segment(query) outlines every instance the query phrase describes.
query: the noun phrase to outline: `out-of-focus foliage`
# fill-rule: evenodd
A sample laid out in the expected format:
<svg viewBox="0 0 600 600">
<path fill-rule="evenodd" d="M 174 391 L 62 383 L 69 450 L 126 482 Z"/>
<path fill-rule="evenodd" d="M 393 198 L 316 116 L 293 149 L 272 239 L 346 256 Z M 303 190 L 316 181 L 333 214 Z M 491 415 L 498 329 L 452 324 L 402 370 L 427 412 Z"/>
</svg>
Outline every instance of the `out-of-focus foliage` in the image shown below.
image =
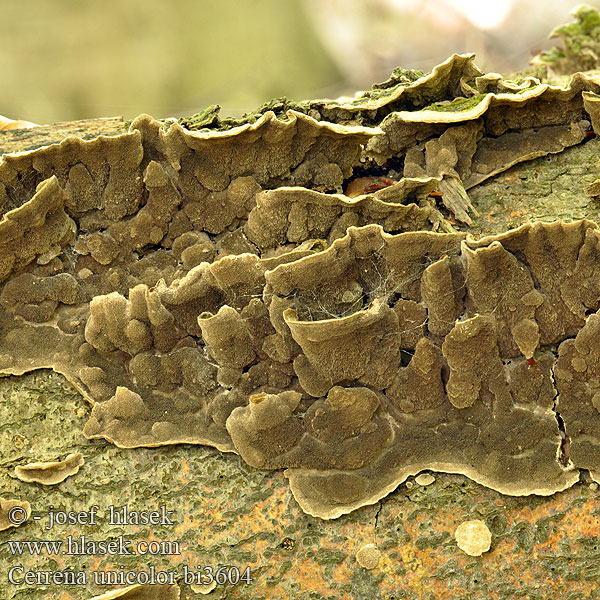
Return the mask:
<svg viewBox="0 0 600 600">
<path fill-rule="evenodd" d="M 2 75 L 0 113 L 15 119 L 26 119 L 39 123 L 122 114 L 128 119 L 143 112 L 162 117 L 190 114 L 216 102 L 223 106 L 223 114 L 240 114 L 274 97 L 285 95 L 295 98 L 310 96 L 341 80 L 339 72 L 315 33 L 299 0 L 256 0 L 252 2 L 195 0 L 126 0 L 105 0 L 98 2 L 27 0 L 4 0 L 0 5 L 0 71 Z"/>
<path fill-rule="evenodd" d="M 428 71 L 454 52 L 477 52 L 477 64 L 485 71 L 508 73 L 524 68 L 533 55 L 554 45 L 546 37 L 556 24 L 568 22 L 575 0 L 499 0 L 477 3 L 460 0 L 256 0 L 252 2 L 196 0 L 106 0 L 99 2 L 28 0 L 3 0 L 0 4 L 1 76 L 0 113 L 10 118 L 45 123 L 82 118 L 119 115 L 131 118 L 143 111 L 162 118 L 194 114 L 219 103 L 222 117 L 238 116 L 282 95 L 293 101 L 350 94 L 357 89 L 370 89 L 373 82 L 386 80 L 395 67 Z M 600 7 L 600 0 L 590 0 L 588 4 Z"/>
</svg>

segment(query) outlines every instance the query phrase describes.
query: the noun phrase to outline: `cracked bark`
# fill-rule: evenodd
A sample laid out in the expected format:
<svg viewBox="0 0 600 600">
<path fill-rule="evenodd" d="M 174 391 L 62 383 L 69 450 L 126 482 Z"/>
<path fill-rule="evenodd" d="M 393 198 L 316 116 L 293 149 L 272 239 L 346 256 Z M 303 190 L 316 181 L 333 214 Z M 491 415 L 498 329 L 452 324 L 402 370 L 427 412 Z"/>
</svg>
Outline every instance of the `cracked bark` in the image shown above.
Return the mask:
<svg viewBox="0 0 600 600">
<path fill-rule="evenodd" d="M 558 396 L 558 392 L 555 381 L 555 375 L 554 371 L 558 360 L 558 352 L 552 352 L 554 356 L 554 362 L 551 368 L 551 380 L 553 388 L 555 394 L 553 400 L 552 410 L 555 416 L 561 437 L 561 442 L 557 459 L 562 466 L 566 467 L 569 462 L 569 443 L 570 441 L 565 429 L 565 424 L 557 408 Z"/>
</svg>

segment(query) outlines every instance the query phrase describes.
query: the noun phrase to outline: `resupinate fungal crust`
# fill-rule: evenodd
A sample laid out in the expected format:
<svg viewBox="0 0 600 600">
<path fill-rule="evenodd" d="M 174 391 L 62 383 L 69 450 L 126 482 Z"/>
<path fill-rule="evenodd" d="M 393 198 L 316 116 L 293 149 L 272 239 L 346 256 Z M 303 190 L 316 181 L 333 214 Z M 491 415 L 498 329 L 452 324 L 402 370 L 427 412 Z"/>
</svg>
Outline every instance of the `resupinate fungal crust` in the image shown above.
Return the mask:
<svg viewBox="0 0 600 600">
<path fill-rule="evenodd" d="M 597 79 L 577 72 L 563 88 L 526 78 L 516 83 L 479 70 L 468 55 L 454 55 L 427 75 L 388 81 L 351 101 L 313 101 L 230 125 L 214 116 L 188 123 L 197 131 L 142 115 L 121 135 L 66 140 L 25 153 L 0 156 L 0 373 L 17 375 L 47 367 L 63 374 L 93 406 L 83 433 L 127 448 L 183 443 L 206 444 L 238 455 L 256 468 L 285 470 L 295 497 L 305 512 L 328 520 L 379 500 L 405 480 L 425 470 L 460 473 L 508 495 L 551 494 L 575 484 L 580 467 L 600 474 L 600 229 L 592 221 L 529 223 L 506 233 L 480 239 L 455 231 L 446 215 L 467 226 L 476 212 L 467 190 L 518 162 L 560 151 L 598 132 L 600 85 Z M 60 463 L 21 466 L 19 477 L 42 477 L 72 469 Z M 373 167 L 379 174 L 392 166 L 392 174 L 345 195 L 351 181 Z M 565 454 L 564 435 L 570 438 L 569 454 Z"/>
<path fill-rule="evenodd" d="M 63 481 L 68 477 L 77 473 L 84 462 L 83 457 L 81 453 L 71 453 L 64 460 L 60 461 L 38 462 L 22 465 L 15 467 L 15 473 L 19 479 L 25 482 L 31 482 L 40 483 L 46 485 L 51 485 L 59 483 Z"/>
</svg>

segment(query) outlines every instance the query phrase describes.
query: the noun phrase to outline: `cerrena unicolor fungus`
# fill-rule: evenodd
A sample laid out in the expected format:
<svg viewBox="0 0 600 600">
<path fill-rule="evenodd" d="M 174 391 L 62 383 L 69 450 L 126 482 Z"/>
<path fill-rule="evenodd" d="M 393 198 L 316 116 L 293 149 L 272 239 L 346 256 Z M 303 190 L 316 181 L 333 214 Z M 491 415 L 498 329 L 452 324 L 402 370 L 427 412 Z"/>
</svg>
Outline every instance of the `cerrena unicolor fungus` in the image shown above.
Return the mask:
<svg viewBox="0 0 600 600">
<path fill-rule="evenodd" d="M 83 457 L 81 453 L 71 453 L 64 460 L 60 461 L 39 462 L 20 465 L 15 468 L 15 473 L 20 480 L 27 482 L 34 482 L 46 485 L 53 485 L 61 482 L 70 476 L 76 474 L 84 463 Z"/>
<path fill-rule="evenodd" d="M 386 87 L 348 103 L 317 101 L 280 115 L 268 111 L 237 127 L 190 132 L 178 125 L 138 116 L 126 134 L 83 141 L 73 138 L 32 152 L 1 156 L 0 169 L 0 373 L 17 375 L 46 366 L 64 374 L 94 406 L 83 433 L 127 447 L 196 443 L 239 454 L 249 464 L 263 469 L 285 468 L 295 497 L 307 513 L 330 519 L 382 498 L 408 477 L 425 469 L 461 473 L 506 494 L 550 494 L 574 484 L 582 467 L 600 478 L 600 319 L 600 229 L 591 221 L 528 224 L 506 233 L 478 240 L 447 227 L 437 200 L 467 224 L 474 209 L 465 190 L 518 161 L 557 151 L 581 141 L 597 120 L 595 96 L 600 86 L 595 79 L 578 73 L 564 89 L 529 79 L 516 84 L 478 71 L 471 55 L 454 55 L 428 75 Z M 404 166 L 396 184 L 353 198 L 343 195 L 343 184 L 357 169 L 391 160 Z M 569 456 L 564 454 L 558 412 L 571 443 Z"/>
</svg>

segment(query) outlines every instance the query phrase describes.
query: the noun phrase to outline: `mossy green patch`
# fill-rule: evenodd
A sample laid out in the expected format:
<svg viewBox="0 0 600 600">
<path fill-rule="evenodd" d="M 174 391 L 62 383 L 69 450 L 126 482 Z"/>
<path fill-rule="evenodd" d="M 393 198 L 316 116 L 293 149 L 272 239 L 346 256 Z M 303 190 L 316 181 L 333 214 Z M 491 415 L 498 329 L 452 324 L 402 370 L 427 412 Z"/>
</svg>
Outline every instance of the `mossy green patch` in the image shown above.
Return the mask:
<svg viewBox="0 0 600 600">
<path fill-rule="evenodd" d="M 388 79 L 383 82 L 373 84 L 372 89 L 361 94 L 350 103 L 356 106 L 362 104 L 370 100 L 389 96 L 393 95 L 399 87 L 407 87 L 425 75 L 424 71 L 405 69 L 399 66 L 394 68 Z"/>
<path fill-rule="evenodd" d="M 230 117 L 221 118 L 219 114 L 221 106 L 217 104 L 212 105 L 203 110 L 189 117 L 180 118 L 178 121 L 180 125 L 189 130 L 214 130 L 223 131 L 247 124 L 251 124 L 255 122 L 268 111 L 272 111 L 281 120 L 287 120 L 287 110 L 293 110 L 304 114 L 308 114 L 311 102 L 297 102 L 289 100 L 285 96 L 268 101 L 253 111 L 245 114 L 240 118 Z"/>
<path fill-rule="evenodd" d="M 180 124 L 187 129 L 192 130 L 196 130 L 206 128 L 212 128 L 218 125 L 220 120 L 219 117 L 220 105 L 214 104 L 199 112 L 187 118 L 178 119 Z"/>
<path fill-rule="evenodd" d="M 425 72 L 419 70 L 405 69 L 399 66 L 394 68 L 388 79 L 380 83 L 373 84 L 372 90 L 380 90 L 394 88 L 400 85 L 409 85 L 425 75 Z"/>
<path fill-rule="evenodd" d="M 541 64 L 552 65 L 553 69 L 557 69 L 562 72 L 572 73 L 578 70 L 589 70 L 597 67 L 600 54 L 600 13 L 598 9 L 583 5 L 572 12 L 577 21 L 559 26 L 552 31 L 550 38 L 557 37 L 561 39 L 562 47 L 555 47 L 547 51 L 542 52 L 536 59 Z"/>
<path fill-rule="evenodd" d="M 586 6 L 581 6 L 572 13 L 577 18 L 576 22 L 563 25 L 555 28 L 552 35 L 567 36 L 572 37 L 582 35 L 597 38 L 600 36 L 600 14 L 597 9 Z"/>
<path fill-rule="evenodd" d="M 563 50 L 557 47 L 553 47 L 553 48 L 540 54 L 540 60 L 546 63 L 550 64 L 565 58 L 565 54 Z"/>
<path fill-rule="evenodd" d="M 489 94 L 479 94 L 469 98 L 458 98 L 448 103 L 435 103 L 423 109 L 424 110 L 440 112 L 465 112 L 470 110 L 479 104 Z"/>
</svg>

